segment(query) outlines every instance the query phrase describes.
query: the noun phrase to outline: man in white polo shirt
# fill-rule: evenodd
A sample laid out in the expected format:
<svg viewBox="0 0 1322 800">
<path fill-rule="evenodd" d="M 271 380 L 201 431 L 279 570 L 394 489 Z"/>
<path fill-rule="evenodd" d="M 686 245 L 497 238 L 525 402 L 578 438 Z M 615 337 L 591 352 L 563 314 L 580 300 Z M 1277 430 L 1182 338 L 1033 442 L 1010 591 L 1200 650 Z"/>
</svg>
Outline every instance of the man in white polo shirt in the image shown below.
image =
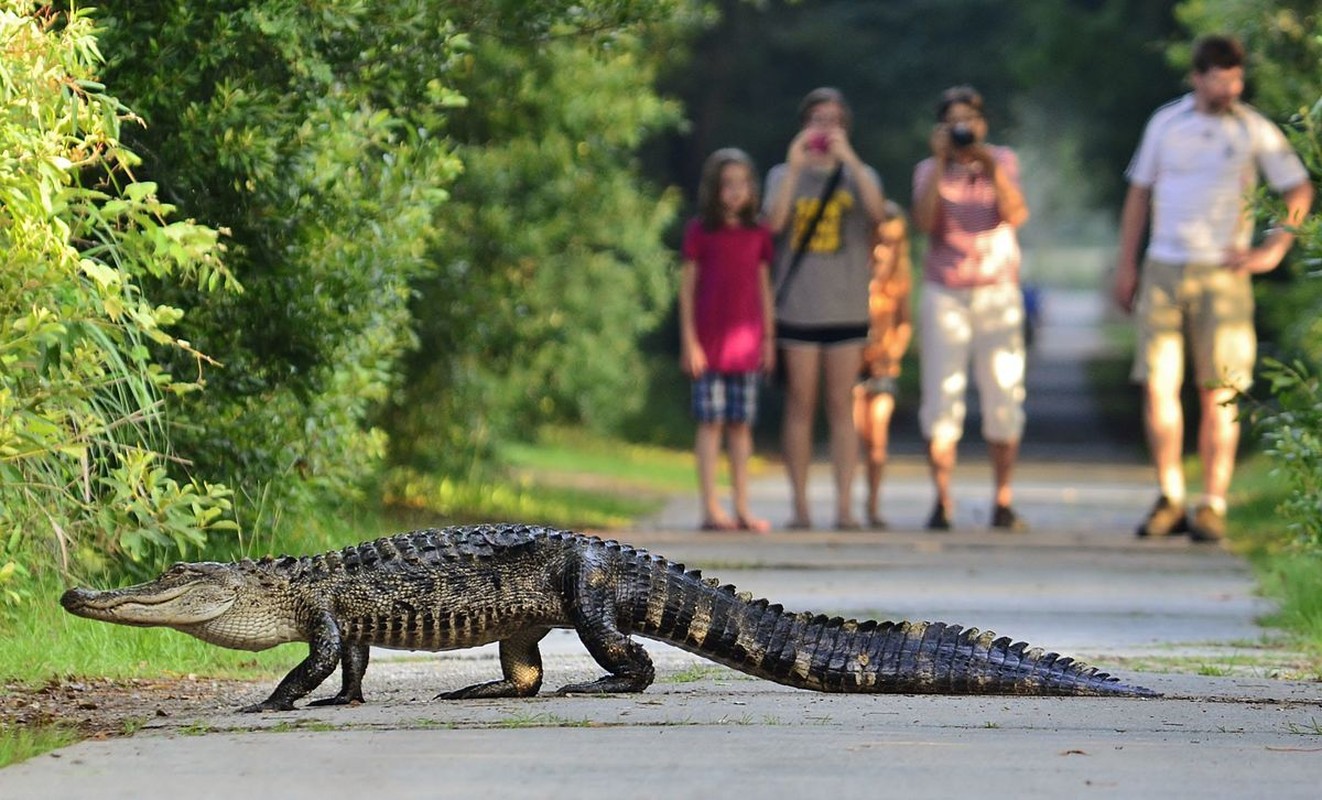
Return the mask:
<svg viewBox="0 0 1322 800">
<path fill-rule="evenodd" d="M 1195 43 L 1191 76 L 1193 91 L 1159 108 L 1152 116 L 1126 174 L 1130 184 L 1122 211 L 1115 297 L 1122 308 L 1135 314 L 1138 332 L 1132 380 L 1145 386 L 1145 422 L 1161 497 L 1136 532 L 1141 537 L 1187 533 L 1196 541 L 1216 541 L 1224 537 L 1226 504 L 1239 436 L 1235 394 L 1250 386 L 1256 353 L 1251 276 L 1275 269 L 1294 242 L 1293 226 L 1301 222 L 1311 207 L 1314 192 L 1306 170 L 1278 127 L 1239 99 L 1244 87 L 1244 50 L 1237 40 L 1211 35 Z M 1184 424 L 1180 395 L 1187 333 L 1198 387 L 1200 420 L 1198 446 L 1203 469 L 1204 495 L 1189 515 L 1181 460 Z M 1260 174 L 1282 198 L 1288 213 L 1256 246 L 1252 244 L 1253 222 L 1248 205 Z M 1140 274 L 1137 253 L 1150 220 L 1152 231 Z"/>
</svg>

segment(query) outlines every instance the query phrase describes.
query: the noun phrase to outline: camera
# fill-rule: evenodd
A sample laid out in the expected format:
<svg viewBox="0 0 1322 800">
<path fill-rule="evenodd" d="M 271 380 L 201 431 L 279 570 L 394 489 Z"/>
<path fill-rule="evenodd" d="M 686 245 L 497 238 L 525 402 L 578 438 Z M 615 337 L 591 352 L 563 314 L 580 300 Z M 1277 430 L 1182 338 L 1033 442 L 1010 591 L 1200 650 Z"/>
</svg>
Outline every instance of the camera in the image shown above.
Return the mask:
<svg viewBox="0 0 1322 800">
<path fill-rule="evenodd" d="M 826 153 L 830 148 L 831 141 L 829 135 L 822 133 L 811 136 L 808 140 L 807 145 L 809 149 L 822 153 Z"/>
<path fill-rule="evenodd" d="M 975 143 L 976 139 L 976 135 L 972 127 L 965 123 L 958 123 L 951 126 L 949 130 L 949 135 L 952 145 L 956 147 L 967 147 Z"/>
</svg>

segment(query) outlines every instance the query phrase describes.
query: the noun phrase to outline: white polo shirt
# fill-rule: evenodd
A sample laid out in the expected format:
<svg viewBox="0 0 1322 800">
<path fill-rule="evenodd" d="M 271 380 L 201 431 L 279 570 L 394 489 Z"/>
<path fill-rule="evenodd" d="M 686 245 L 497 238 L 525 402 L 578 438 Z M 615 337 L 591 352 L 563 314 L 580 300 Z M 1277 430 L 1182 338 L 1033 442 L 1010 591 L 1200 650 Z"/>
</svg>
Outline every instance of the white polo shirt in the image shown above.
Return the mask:
<svg viewBox="0 0 1322 800">
<path fill-rule="evenodd" d="M 1247 201 L 1257 186 L 1259 171 L 1274 190 L 1282 193 L 1308 180 L 1307 171 L 1279 128 L 1249 105 L 1237 102 L 1226 114 L 1207 114 L 1196 111 L 1193 94 L 1187 94 L 1157 109 L 1147 124 L 1141 142 L 1126 173 L 1129 183 L 1152 191 L 1152 218 L 1148 257 L 1167 262 L 1222 263 L 1228 249 L 1249 247 L 1253 231 Z"/>
</svg>

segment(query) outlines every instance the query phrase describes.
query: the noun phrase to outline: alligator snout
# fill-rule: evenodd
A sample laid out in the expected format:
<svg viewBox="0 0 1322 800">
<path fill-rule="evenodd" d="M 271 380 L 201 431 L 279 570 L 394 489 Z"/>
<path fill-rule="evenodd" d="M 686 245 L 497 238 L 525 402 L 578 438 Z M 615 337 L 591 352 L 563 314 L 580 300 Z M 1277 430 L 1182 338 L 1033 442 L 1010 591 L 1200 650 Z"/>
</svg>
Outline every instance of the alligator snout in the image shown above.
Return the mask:
<svg viewBox="0 0 1322 800">
<path fill-rule="evenodd" d="M 84 605 L 89 594 L 86 590 L 79 588 L 70 588 L 61 595 L 59 602 L 65 610 L 71 611 Z"/>
</svg>

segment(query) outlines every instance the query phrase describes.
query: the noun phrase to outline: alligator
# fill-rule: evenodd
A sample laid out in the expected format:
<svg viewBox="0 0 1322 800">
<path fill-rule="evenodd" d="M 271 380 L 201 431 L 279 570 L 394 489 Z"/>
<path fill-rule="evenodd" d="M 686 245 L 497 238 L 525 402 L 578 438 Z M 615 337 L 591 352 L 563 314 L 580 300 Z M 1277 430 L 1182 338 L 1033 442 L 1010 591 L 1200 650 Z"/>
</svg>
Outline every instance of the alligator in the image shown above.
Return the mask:
<svg viewBox="0 0 1322 800">
<path fill-rule="evenodd" d="M 154 581 L 112 590 L 69 589 L 60 601 L 74 615 L 126 625 L 169 627 L 225 648 L 259 651 L 287 642 L 307 642 L 310 652 L 263 701 L 241 709 L 250 712 L 290 710 L 341 666 L 340 693 L 309 705 L 361 704 L 370 646 L 435 652 L 498 643 L 503 678 L 438 695 L 438 699 L 527 697 L 537 694 L 544 678 L 538 643 L 553 628 L 574 628 L 591 656 L 609 673 L 599 679 L 560 687 L 558 695 L 641 692 L 654 681 L 654 664 L 633 635 L 662 641 L 748 674 L 798 688 L 826 692 L 964 694 L 1158 696 L 1080 662 L 991 633 L 939 622 L 878 622 L 790 612 L 640 548 L 574 532 L 514 523 L 413 531 L 312 556 L 175 564 Z"/>
</svg>

